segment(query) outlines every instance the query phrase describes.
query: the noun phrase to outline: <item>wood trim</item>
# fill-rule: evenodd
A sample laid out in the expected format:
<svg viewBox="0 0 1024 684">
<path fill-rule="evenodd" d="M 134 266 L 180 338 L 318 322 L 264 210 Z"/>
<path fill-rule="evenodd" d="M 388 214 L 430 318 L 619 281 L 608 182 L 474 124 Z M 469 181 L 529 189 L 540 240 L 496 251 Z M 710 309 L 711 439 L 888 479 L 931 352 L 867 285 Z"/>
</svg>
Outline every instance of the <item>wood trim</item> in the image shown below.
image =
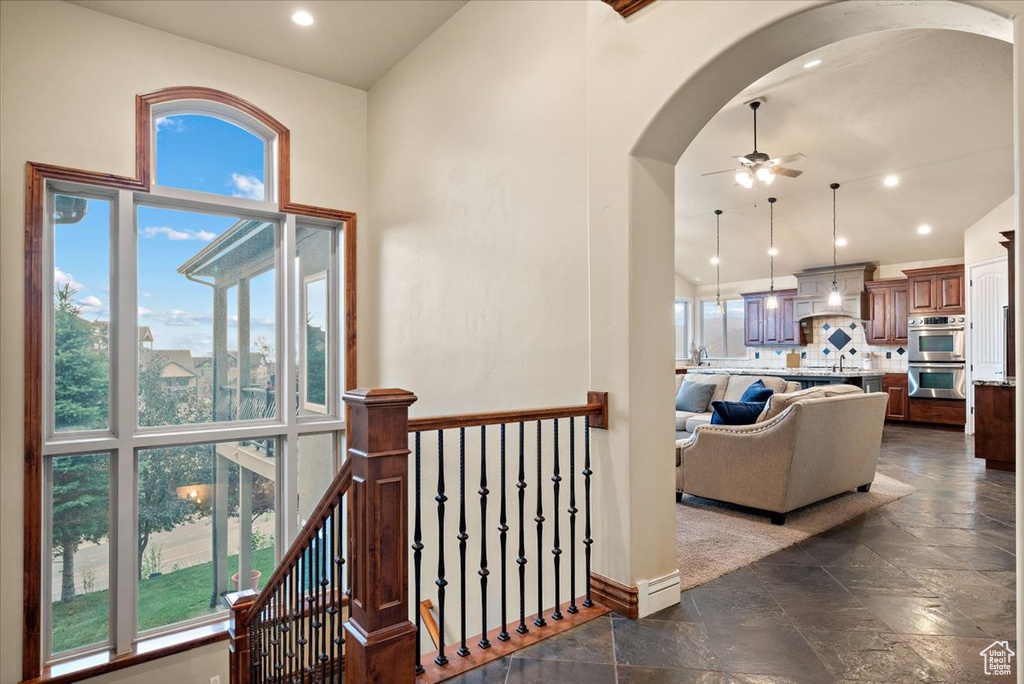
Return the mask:
<svg viewBox="0 0 1024 684">
<path fill-rule="evenodd" d="M 607 4 L 624 18 L 628 17 L 641 9 L 654 2 L 654 0 L 602 0 Z"/>
<path fill-rule="evenodd" d="M 435 684 L 449 679 L 503 657 L 548 638 L 564 632 L 607 614 L 610 610 L 600 604 L 585 608 L 582 604 L 582 596 L 576 601 L 580 611 L 575 614 L 565 613 L 562 620 L 553 620 L 547 615 L 547 627 L 537 628 L 532 626 L 537 614 L 529 616 L 525 622 L 531 626 L 531 630 L 522 636 L 515 631 L 518 621 L 510 622 L 505 628 L 512 637 L 509 641 L 502 641 L 497 638 L 501 628 L 491 629 L 487 634 L 491 647 L 486 649 L 474 649 L 467 657 L 452 657 L 446 666 L 438 666 L 434 661 L 437 651 L 421 656 L 420 662 L 425 671 L 417 677 L 416 681 L 420 684 Z M 480 639 L 475 635 L 469 642 L 476 643 Z"/>
<path fill-rule="evenodd" d="M 575 406 L 553 407 L 523 410 L 427 417 L 410 419 L 408 427 L 409 432 L 421 432 L 507 423 L 513 423 L 571 417 L 592 416 L 591 427 L 596 427 L 595 420 L 607 420 L 607 405 L 589 400 L 587 404 Z"/>
<path fill-rule="evenodd" d="M 229 640 L 228 621 L 223 621 L 221 631 L 195 638 L 186 640 L 157 649 L 139 652 L 137 646 L 135 652 L 119 656 L 113 655 L 107 662 L 73 671 L 54 675 L 51 667 L 45 667 L 37 677 L 23 680 L 22 684 L 69 684 L 166 657 L 204 646 Z"/>
<path fill-rule="evenodd" d="M 433 605 L 431 599 L 421 601 L 419 608 L 420 619 L 436 649 L 440 642 L 440 634 L 438 626 L 431 612 Z"/>
<path fill-rule="evenodd" d="M 628 587 L 612 580 L 592 572 L 590 576 L 591 584 L 591 594 L 594 601 L 601 605 L 606 606 L 617 613 L 634 620 L 639 618 L 638 595 L 638 587 Z"/>
<path fill-rule="evenodd" d="M 896 286 L 907 286 L 908 282 L 908 278 L 904 277 L 902 278 L 894 278 L 871 280 L 864 283 L 866 290 L 885 289 L 890 289 Z"/>
<path fill-rule="evenodd" d="M 597 404 L 601 407 L 599 413 L 591 418 L 590 425 L 591 428 L 604 429 L 608 429 L 608 419 L 609 405 L 608 392 L 589 391 L 587 397 L 589 405 Z"/>
<path fill-rule="evenodd" d="M 30 314 L 43 311 L 45 293 L 42 245 L 46 181 L 55 180 L 149 193 L 151 187 L 152 151 L 151 127 L 153 105 L 177 100 L 205 100 L 230 106 L 254 118 L 276 134 L 278 150 L 277 171 L 277 198 L 279 212 L 344 223 L 345 247 L 345 352 L 346 390 L 357 387 L 356 319 L 356 212 L 291 202 L 290 188 L 290 131 L 282 123 L 254 104 L 224 91 L 200 86 L 168 87 L 135 97 L 135 134 L 136 158 L 135 177 L 131 177 L 34 162 L 26 162 L 25 216 L 24 417 L 24 529 L 22 678 L 32 680 L 42 675 L 41 630 L 42 497 L 42 414 L 43 350 L 41 316 Z"/>
</svg>

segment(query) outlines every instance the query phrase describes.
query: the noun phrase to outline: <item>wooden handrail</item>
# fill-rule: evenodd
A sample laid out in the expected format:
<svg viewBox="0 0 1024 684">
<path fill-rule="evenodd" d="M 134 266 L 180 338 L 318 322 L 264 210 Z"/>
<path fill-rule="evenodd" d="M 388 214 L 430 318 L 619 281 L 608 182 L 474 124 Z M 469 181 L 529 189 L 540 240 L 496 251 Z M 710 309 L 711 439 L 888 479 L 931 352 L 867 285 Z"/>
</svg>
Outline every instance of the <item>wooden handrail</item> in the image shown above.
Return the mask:
<svg viewBox="0 0 1024 684">
<path fill-rule="evenodd" d="M 588 416 L 592 418 L 590 426 L 596 428 L 606 428 L 608 405 L 606 392 L 588 392 L 588 403 L 580 405 L 519 410 L 413 418 L 408 420 L 408 429 L 410 433 L 480 426 L 556 419 L 573 417 Z"/>
<path fill-rule="evenodd" d="M 247 629 L 252 621 L 266 604 L 293 564 L 304 554 L 320 533 L 321 526 L 332 513 L 339 497 L 348 491 L 352 481 L 352 468 L 351 461 L 347 460 L 335 476 L 305 525 L 291 545 L 255 600 L 249 605 L 238 628 Z"/>
</svg>

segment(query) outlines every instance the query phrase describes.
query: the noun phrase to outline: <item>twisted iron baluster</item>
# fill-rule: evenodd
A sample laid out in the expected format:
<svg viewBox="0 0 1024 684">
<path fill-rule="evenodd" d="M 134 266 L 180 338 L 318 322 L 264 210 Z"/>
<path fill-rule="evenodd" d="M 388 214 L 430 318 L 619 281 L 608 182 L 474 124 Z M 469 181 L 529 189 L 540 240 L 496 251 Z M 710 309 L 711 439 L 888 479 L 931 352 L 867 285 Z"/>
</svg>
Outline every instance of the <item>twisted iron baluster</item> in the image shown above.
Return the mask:
<svg viewBox="0 0 1024 684">
<path fill-rule="evenodd" d="M 460 610 L 461 644 L 456 653 L 464 658 L 469 655 L 466 632 L 467 626 L 466 595 L 467 591 L 466 572 L 466 552 L 468 535 L 466 531 L 465 482 L 465 428 L 460 428 L 459 483 L 460 510 L 459 533 L 456 537 L 459 541 L 460 565 Z"/>
<path fill-rule="evenodd" d="M 486 426 L 480 426 L 480 433 L 481 444 L 480 453 L 480 483 L 481 539 L 480 570 L 479 570 L 481 590 L 481 638 L 477 645 L 482 649 L 490 648 L 490 643 L 487 637 L 487 588 L 489 572 L 487 562 L 486 515 L 488 494 L 486 470 Z"/>
<path fill-rule="evenodd" d="M 525 491 L 527 487 L 525 479 L 525 423 L 519 422 L 519 463 L 517 487 L 519 491 L 518 498 L 519 533 L 518 538 L 518 556 L 516 561 L 519 566 L 520 623 L 516 630 L 520 634 L 525 634 L 529 632 L 525 619 L 525 566 L 527 562 L 525 555 L 526 551 L 525 544 Z"/>
<path fill-rule="evenodd" d="M 570 449 L 569 482 L 570 494 L 568 511 L 569 515 L 570 537 L 570 603 L 567 609 L 567 613 L 574 614 L 579 613 L 576 604 L 576 553 L 575 549 L 576 533 L 576 513 L 577 515 L 575 488 L 575 417 L 570 417 L 570 432 L 569 445 Z"/>
<path fill-rule="evenodd" d="M 501 423 L 500 430 L 500 490 L 501 494 L 499 524 L 501 559 L 501 624 L 498 636 L 499 641 L 507 641 L 511 638 L 507 631 L 507 576 L 506 565 L 507 559 L 506 550 L 507 532 L 509 528 L 507 524 L 506 501 L 506 425 Z"/>
<path fill-rule="evenodd" d="M 591 479 L 592 472 L 590 458 L 590 418 L 586 415 L 584 425 L 584 470 L 583 470 L 585 490 L 585 527 L 583 543 L 585 547 L 585 597 L 581 605 L 588 608 L 594 605 L 591 596 L 591 547 L 593 543 L 591 536 Z"/>
<path fill-rule="evenodd" d="M 446 587 L 448 583 L 445 577 L 444 546 L 444 523 L 445 503 L 448 499 L 445 495 L 444 464 L 444 439 L 442 430 L 438 430 L 438 478 L 437 493 L 435 497 L 438 507 L 438 532 L 439 536 L 438 555 L 438 576 L 435 583 L 438 588 L 438 623 L 439 635 L 438 654 L 435 658 L 435 663 L 440 666 L 446 665 L 448 660 L 444 652 L 444 628 Z"/>
<path fill-rule="evenodd" d="M 415 596 L 414 610 L 416 631 L 416 647 L 414 651 L 414 670 L 416 674 L 421 674 L 425 671 L 420 661 L 421 636 L 422 622 L 419 608 L 422 601 L 421 594 L 421 567 L 422 551 L 424 547 L 422 543 L 421 514 L 421 432 L 415 432 L 415 499 L 413 544 Z"/>
<path fill-rule="evenodd" d="M 536 515 L 534 519 L 537 526 L 537 548 L 538 554 L 537 573 L 538 583 L 537 587 L 538 605 L 538 612 L 534 624 L 538 627 L 543 627 L 547 624 L 544 617 L 543 598 L 543 564 L 541 560 L 543 556 L 543 524 L 545 520 L 542 503 L 543 493 L 541 484 L 542 480 L 542 423 L 538 419 L 536 435 L 536 449 L 537 459 L 536 463 L 537 475 Z"/>
<path fill-rule="evenodd" d="M 562 552 L 560 545 L 560 523 L 558 514 L 560 486 L 561 479 L 559 467 L 559 421 L 556 417 L 553 422 L 554 437 L 553 458 L 553 473 L 551 480 L 553 484 L 553 510 L 555 514 L 553 522 L 553 550 L 552 548 L 554 571 L 554 593 L 555 607 L 551 616 L 553 620 L 562 620 L 563 616 L 560 609 L 560 556 Z"/>
</svg>

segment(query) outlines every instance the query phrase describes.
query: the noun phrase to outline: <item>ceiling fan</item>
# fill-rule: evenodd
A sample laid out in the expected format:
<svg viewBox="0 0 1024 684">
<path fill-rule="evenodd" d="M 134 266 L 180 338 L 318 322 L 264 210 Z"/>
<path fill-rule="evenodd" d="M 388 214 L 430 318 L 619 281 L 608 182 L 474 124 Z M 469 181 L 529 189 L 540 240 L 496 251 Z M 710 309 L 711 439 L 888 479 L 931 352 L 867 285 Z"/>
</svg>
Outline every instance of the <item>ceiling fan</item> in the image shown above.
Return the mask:
<svg viewBox="0 0 1024 684">
<path fill-rule="evenodd" d="M 776 175 L 794 178 L 802 174 L 801 170 L 783 167 L 781 164 L 802 160 L 806 158 L 804 154 L 797 153 L 774 158 L 770 158 L 768 154 L 757 151 L 757 112 L 760 106 L 764 103 L 764 99 L 757 99 L 749 103 L 754 119 L 753 135 L 754 139 L 754 151 L 746 155 L 733 157 L 742 165 L 737 169 L 732 169 L 702 174 L 704 176 L 735 172 L 735 179 L 738 184 L 748 189 L 753 187 L 755 179 L 769 185 L 773 182 Z"/>
</svg>

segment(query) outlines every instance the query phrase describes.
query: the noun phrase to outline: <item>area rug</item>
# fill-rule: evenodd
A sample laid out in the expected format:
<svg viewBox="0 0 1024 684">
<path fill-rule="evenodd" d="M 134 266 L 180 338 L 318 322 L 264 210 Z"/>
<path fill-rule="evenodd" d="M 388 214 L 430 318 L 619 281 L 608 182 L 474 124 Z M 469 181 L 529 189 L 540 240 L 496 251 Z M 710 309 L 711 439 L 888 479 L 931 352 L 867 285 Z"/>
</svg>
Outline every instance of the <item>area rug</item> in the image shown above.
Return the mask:
<svg viewBox="0 0 1024 684">
<path fill-rule="evenodd" d="M 676 506 L 677 540 L 677 559 L 682 590 L 698 586 L 840 524 L 866 512 L 913 493 L 916 488 L 877 473 L 870 492 L 844 494 L 790 513 L 783 526 L 771 525 L 766 514 L 759 514 L 725 504 L 687 495 Z"/>
</svg>

